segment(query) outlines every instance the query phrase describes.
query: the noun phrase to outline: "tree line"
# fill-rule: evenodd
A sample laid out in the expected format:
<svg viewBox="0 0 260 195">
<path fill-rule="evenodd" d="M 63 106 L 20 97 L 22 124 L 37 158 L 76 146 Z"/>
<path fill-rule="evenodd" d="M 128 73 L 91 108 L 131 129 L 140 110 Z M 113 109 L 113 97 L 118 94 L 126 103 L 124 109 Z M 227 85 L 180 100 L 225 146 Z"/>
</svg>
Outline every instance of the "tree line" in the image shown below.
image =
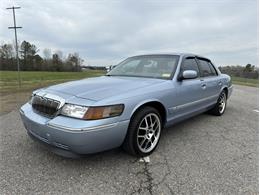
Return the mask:
<svg viewBox="0 0 260 195">
<path fill-rule="evenodd" d="M 70 53 L 64 58 L 62 51 L 57 51 L 53 52 L 49 49 L 43 49 L 43 56 L 39 56 L 39 50 L 36 45 L 26 41 L 23 41 L 19 46 L 19 53 L 20 69 L 23 71 L 81 71 L 81 66 L 83 62 L 78 53 Z M 15 49 L 15 45 L 7 43 L 0 44 L 0 70 L 17 70 L 16 54 Z"/>
<path fill-rule="evenodd" d="M 259 68 L 254 66 L 250 64 L 245 65 L 247 66 L 238 66 L 240 65 L 234 66 L 226 66 L 218 67 L 222 73 L 223 73 L 227 74 L 231 76 L 247 78 L 258 79 L 259 77 Z"/>
</svg>

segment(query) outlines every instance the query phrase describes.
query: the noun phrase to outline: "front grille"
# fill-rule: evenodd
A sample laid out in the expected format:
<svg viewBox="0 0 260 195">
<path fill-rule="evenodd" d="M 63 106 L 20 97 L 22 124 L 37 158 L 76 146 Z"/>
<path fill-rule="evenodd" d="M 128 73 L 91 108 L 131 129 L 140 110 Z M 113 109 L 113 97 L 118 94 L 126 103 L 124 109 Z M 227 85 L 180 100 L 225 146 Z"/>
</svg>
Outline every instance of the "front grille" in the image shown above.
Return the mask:
<svg viewBox="0 0 260 195">
<path fill-rule="evenodd" d="M 50 99 L 48 98 L 35 95 L 32 99 L 32 106 L 34 110 L 40 114 L 51 118 L 55 116 L 58 111 L 58 109 L 60 102 L 56 100 Z"/>
</svg>

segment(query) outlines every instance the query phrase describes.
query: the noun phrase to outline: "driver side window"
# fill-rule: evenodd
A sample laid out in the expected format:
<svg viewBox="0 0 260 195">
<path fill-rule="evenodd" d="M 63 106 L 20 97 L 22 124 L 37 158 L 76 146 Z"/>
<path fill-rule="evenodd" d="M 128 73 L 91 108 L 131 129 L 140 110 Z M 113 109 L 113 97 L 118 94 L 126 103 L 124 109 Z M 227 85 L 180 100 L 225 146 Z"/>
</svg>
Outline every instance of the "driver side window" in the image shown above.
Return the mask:
<svg viewBox="0 0 260 195">
<path fill-rule="evenodd" d="M 129 62 L 126 64 L 128 65 L 123 67 L 123 72 L 127 72 L 134 73 L 140 62 L 140 60 L 134 60 Z"/>
<path fill-rule="evenodd" d="M 199 75 L 199 69 L 196 61 L 195 58 L 191 57 L 184 59 L 181 65 L 180 73 L 182 74 L 185 70 L 193 70 L 197 72 L 197 75 Z"/>
</svg>

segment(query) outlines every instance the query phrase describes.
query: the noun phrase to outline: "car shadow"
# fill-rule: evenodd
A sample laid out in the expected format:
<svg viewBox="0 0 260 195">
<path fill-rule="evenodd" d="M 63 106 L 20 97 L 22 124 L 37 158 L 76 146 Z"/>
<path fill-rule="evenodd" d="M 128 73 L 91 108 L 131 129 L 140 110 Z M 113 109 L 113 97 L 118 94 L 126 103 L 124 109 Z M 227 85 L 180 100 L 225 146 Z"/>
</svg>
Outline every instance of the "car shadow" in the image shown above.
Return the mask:
<svg viewBox="0 0 260 195">
<path fill-rule="evenodd" d="M 46 155 L 52 158 L 56 161 L 65 161 L 73 163 L 77 163 L 84 162 L 84 163 L 100 161 L 100 160 L 109 161 L 113 160 L 116 161 L 120 160 L 123 161 L 128 161 L 135 162 L 141 158 L 137 157 L 127 154 L 121 147 L 110 150 L 97 153 L 93 154 L 80 155 L 68 157 L 61 156 L 54 153 L 44 146 L 43 146 L 38 149 L 42 150 L 37 152 L 41 153 L 41 152 L 46 154 L 43 155 Z M 162 142 L 167 142 L 176 137 L 180 138 L 180 140 L 185 139 L 185 138 L 189 132 L 188 129 L 190 127 L 196 127 L 196 124 L 205 120 L 210 119 L 215 116 L 210 115 L 206 113 L 199 115 L 193 117 L 188 120 L 182 121 L 178 123 L 164 129 L 162 133 L 161 138 L 159 145 L 159 146 L 165 144 Z M 188 126 L 185 124 L 189 124 Z M 34 143 L 37 144 L 39 143 Z"/>
</svg>

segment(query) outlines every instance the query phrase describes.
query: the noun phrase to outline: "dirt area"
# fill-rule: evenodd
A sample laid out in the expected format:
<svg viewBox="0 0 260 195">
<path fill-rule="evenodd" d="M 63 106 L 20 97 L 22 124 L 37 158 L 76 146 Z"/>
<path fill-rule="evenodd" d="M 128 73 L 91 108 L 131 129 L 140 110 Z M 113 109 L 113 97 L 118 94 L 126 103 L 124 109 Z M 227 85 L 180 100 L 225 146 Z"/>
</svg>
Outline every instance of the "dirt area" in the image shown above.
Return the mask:
<svg viewBox="0 0 260 195">
<path fill-rule="evenodd" d="M 8 93 L 4 93 L 6 94 L 1 93 L 0 102 L 0 116 L 8 113 L 19 108 L 21 105 L 28 101 L 31 93 L 31 91 L 16 91 L 18 92 Z"/>
</svg>

